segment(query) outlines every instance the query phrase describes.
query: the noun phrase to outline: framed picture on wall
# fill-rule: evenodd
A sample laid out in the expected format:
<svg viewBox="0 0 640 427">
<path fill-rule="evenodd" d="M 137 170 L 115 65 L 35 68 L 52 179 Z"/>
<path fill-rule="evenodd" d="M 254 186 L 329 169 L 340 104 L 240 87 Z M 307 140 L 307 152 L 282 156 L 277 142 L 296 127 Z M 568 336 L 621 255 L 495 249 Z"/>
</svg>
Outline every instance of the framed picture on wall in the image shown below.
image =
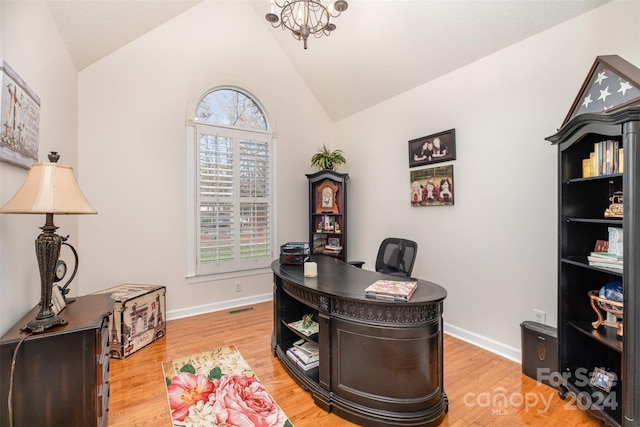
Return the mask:
<svg viewBox="0 0 640 427">
<path fill-rule="evenodd" d="M 40 113 L 40 99 L 20 77 L 7 63 L 0 59 L 0 114 L 2 118 L 0 130 L 0 160 L 28 169 L 38 160 L 39 121 Z"/>
<path fill-rule="evenodd" d="M 455 140 L 455 129 L 451 129 L 446 131 L 415 139 L 409 141 L 409 166 L 410 168 L 448 161 L 456 159 Z"/>
<path fill-rule="evenodd" d="M 454 205 L 454 199 L 453 165 L 442 166 L 410 171 L 410 194 L 411 206 L 417 207 L 424 206 L 435 206 Z"/>
</svg>

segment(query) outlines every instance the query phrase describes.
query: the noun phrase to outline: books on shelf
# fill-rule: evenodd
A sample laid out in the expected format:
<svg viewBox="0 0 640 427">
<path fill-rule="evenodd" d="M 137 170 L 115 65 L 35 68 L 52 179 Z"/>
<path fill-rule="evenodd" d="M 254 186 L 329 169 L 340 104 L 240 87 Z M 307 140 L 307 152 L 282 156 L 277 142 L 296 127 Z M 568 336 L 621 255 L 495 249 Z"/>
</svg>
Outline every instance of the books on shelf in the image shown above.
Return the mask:
<svg viewBox="0 0 640 427">
<path fill-rule="evenodd" d="M 306 371 L 319 366 L 319 359 L 312 362 L 305 362 L 297 356 L 294 351 L 296 348 L 291 346 L 286 352 L 287 357 L 297 365 Z"/>
<path fill-rule="evenodd" d="M 329 244 L 324 246 L 324 248 L 322 252 L 323 254 L 334 255 L 339 255 L 342 250 L 342 246 L 334 245 L 329 245 Z"/>
<path fill-rule="evenodd" d="M 308 341 L 304 339 L 301 339 L 293 343 L 293 346 L 297 348 L 309 356 L 314 356 L 319 354 L 319 347 L 317 343 L 312 341 Z"/>
<path fill-rule="evenodd" d="M 623 269 L 623 257 L 607 252 L 591 252 L 589 256 L 587 257 L 589 265 L 591 266 L 621 270 Z"/>
<path fill-rule="evenodd" d="M 299 347 L 295 345 L 289 349 L 296 357 L 306 364 L 316 363 L 319 359 L 319 352 L 317 352 L 310 354 L 306 352 Z"/>
<path fill-rule="evenodd" d="M 414 293 L 417 288 L 417 281 L 407 281 L 385 280 L 378 280 L 365 289 L 365 295 L 372 298 L 388 300 L 404 301 L 408 301 Z"/>
<path fill-rule="evenodd" d="M 608 240 L 596 240 L 596 242 L 594 248 L 594 252 L 608 252 L 608 247 L 609 243 Z"/>
<path fill-rule="evenodd" d="M 319 324 L 312 320 L 305 323 L 303 319 L 296 321 L 287 324 L 292 328 L 306 336 L 310 336 L 319 332 Z"/>
<path fill-rule="evenodd" d="M 590 154 L 588 159 L 583 159 L 582 168 L 583 178 L 623 173 L 623 149 L 620 145 L 620 142 L 616 140 L 605 140 L 594 143 L 594 149 Z"/>
</svg>

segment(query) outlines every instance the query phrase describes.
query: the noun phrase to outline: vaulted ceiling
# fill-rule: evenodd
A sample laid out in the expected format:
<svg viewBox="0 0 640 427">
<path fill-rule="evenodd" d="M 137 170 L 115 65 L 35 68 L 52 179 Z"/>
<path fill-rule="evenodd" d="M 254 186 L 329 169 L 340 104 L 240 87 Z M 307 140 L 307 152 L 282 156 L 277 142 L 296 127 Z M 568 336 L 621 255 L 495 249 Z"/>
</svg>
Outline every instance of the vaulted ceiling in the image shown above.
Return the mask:
<svg viewBox="0 0 640 427">
<path fill-rule="evenodd" d="M 227 0 L 232 1 L 248 1 L 332 119 L 339 120 L 434 79 L 481 58 L 604 4 L 612 0 L 349 0 L 349 8 L 335 21 L 337 29 L 331 36 L 320 39 L 311 38 L 307 50 L 287 32 L 271 28 L 264 18 L 269 8 L 269 0 Z M 80 70 L 200 2 L 200 0 L 46 0 L 76 66 Z M 337 48 L 347 45 L 349 49 Z"/>
</svg>

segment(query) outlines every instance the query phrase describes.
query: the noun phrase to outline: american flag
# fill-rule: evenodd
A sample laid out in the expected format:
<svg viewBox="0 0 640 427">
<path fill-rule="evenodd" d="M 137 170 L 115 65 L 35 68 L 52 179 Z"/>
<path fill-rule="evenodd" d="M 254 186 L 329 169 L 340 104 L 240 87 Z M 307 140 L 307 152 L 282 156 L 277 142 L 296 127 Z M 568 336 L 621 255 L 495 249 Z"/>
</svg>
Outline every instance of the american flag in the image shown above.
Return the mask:
<svg viewBox="0 0 640 427">
<path fill-rule="evenodd" d="M 602 64 L 594 73 L 592 77 L 587 91 L 585 91 L 581 102 L 573 116 L 589 113 L 598 113 L 613 109 L 621 105 L 640 98 L 640 89 L 631 82 L 624 78 L 619 76 L 615 71 Z"/>
</svg>

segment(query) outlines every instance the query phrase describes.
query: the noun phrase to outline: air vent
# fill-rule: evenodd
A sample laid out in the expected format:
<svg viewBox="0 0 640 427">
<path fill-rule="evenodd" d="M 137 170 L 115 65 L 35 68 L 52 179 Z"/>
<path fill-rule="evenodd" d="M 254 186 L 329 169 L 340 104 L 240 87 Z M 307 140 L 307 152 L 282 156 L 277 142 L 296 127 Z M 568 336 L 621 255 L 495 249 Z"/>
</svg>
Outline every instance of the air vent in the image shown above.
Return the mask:
<svg viewBox="0 0 640 427">
<path fill-rule="evenodd" d="M 229 314 L 237 314 L 249 311 L 254 311 L 254 308 L 252 307 L 245 307 L 247 308 L 243 308 L 235 310 L 230 311 Z"/>
</svg>

